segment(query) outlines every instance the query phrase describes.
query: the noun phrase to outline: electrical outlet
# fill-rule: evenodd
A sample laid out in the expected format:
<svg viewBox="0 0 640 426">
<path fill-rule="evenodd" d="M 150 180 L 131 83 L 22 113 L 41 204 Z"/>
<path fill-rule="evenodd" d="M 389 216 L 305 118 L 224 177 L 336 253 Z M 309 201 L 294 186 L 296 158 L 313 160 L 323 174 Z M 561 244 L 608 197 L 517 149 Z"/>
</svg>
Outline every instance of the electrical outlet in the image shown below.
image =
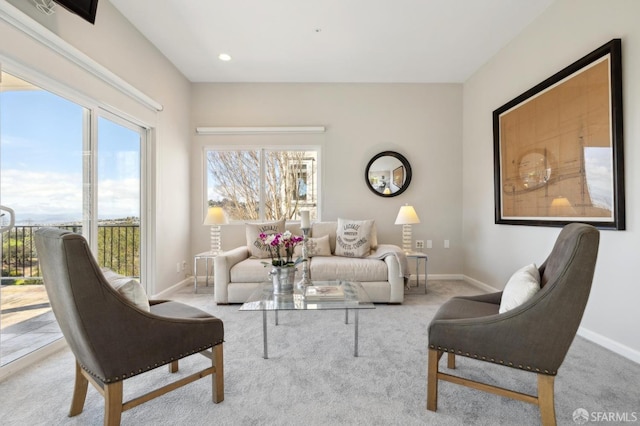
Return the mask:
<svg viewBox="0 0 640 426">
<path fill-rule="evenodd" d="M 416 240 L 415 245 L 416 248 L 419 249 L 423 249 L 424 247 L 424 240 Z"/>
<path fill-rule="evenodd" d="M 432 240 L 427 240 L 427 248 L 430 249 L 433 247 Z"/>
<path fill-rule="evenodd" d="M 187 262 L 183 260 L 182 262 L 181 269 L 183 271 L 185 271 L 187 266 Z"/>
<path fill-rule="evenodd" d="M 449 247 L 450 249 L 450 241 L 448 240 L 444 240 L 444 248 L 448 249 Z"/>
</svg>

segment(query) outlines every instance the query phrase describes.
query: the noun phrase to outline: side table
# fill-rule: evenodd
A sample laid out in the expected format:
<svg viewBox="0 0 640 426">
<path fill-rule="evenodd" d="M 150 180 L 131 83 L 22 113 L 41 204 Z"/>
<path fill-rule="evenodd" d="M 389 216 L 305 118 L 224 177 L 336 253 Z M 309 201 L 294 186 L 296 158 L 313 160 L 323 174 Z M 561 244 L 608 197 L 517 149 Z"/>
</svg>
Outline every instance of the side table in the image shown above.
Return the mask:
<svg viewBox="0 0 640 426">
<path fill-rule="evenodd" d="M 415 259 L 416 263 L 416 278 L 417 288 L 420 284 L 420 264 L 423 259 L 424 261 L 424 265 L 425 287 L 425 295 L 427 292 L 427 267 L 428 257 L 425 253 L 419 252 L 411 252 L 406 254 L 407 259 Z"/>
<path fill-rule="evenodd" d="M 205 282 L 206 286 L 209 286 L 209 276 L 210 264 L 213 265 L 213 261 L 218 254 L 210 251 L 199 253 L 194 256 L 194 269 L 193 267 L 194 275 L 194 290 L 197 294 L 198 287 L 197 283 L 198 277 L 198 272 L 197 274 L 198 266 L 198 260 L 205 260 L 205 269 L 206 267 L 205 274 Z"/>
</svg>

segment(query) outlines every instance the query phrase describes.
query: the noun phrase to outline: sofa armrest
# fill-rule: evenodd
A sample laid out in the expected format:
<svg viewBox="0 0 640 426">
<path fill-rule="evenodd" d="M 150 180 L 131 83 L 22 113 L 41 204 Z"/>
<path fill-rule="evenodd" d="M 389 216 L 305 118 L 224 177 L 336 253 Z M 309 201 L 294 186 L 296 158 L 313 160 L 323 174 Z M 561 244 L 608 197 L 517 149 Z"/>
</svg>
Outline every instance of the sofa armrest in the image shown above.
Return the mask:
<svg viewBox="0 0 640 426">
<path fill-rule="evenodd" d="M 398 256 L 390 255 L 383 259 L 387 265 L 388 273 L 388 279 L 390 287 L 390 298 L 389 303 L 402 303 L 404 298 L 405 279 L 402 270 Z"/>
<path fill-rule="evenodd" d="M 214 298 L 215 302 L 224 304 L 228 303 L 228 296 L 227 287 L 231 281 L 230 274 L 230 270 L 233 266 L 250 257 L 250 253 L 246 246 L 241 246 L 216 256 L 214 260 Z"/>
</svg>

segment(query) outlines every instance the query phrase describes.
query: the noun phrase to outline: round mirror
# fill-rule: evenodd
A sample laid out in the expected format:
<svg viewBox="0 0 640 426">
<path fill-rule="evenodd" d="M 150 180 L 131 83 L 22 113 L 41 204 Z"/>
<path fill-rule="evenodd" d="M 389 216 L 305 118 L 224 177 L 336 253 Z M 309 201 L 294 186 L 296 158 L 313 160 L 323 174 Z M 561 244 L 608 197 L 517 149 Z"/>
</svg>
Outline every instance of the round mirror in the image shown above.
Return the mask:
<svg viewBox="0 0 640 426">
<path fill-rule="evenodd" d="M 411 182 L 412 174 L 410 165 L 406 158 L 397 152 L 389 151 L 385 151 L 374 156 L 369 162 L 365 171 L 365 180 L 369 189 L 378 196 L 389 197 L 397 196 L 406 190 Z"/>
</svg>

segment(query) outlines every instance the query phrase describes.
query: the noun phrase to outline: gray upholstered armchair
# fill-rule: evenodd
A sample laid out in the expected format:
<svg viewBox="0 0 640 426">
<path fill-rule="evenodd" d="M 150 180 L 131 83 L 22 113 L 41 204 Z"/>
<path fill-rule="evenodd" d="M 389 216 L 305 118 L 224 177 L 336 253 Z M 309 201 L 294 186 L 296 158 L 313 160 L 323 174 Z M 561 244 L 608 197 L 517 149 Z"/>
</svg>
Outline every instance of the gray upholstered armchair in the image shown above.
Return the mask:
<svg viewBox="0 0 640 426">
<path fill-rule="evenodd" d="M 65 338 L 76 358 L 76 375 L 74 392 L 69 415 L 73 416 L 82 413 L 89 381 L 105 398 L 104 425 L 119 425 L 122 412 L 205 376 L 212 375 L 213 402 L 220 402 L 224 399 L 223 370 L 223 343 L 224 333 L 222 321 L 201 310 L 177 302 L 165 301 L 150 301 L 150 312 L 136 307 L 110 286 L 95 260 L 83 236 L 55 228 L 42 228 L 35 232 L 36 248 L 46 288 L 53 311 Z M 200 352 L 212 359 L 212 364 L 203 370 L 123 403 L 123 380 L 167 364 L 170 372 L 178 371 L 178 359 Z"/>
<path fill-rule="evenodd" d="M 427 394 L 427 409 L 437 411 L 438 380 L 444 380 L 539 405 L 542 425 L 556 425 L 554 402 L 554 379 L 577 332 L 589 295 L 596 262 L 599 240 L 599 231 L 590 225 L 574 223 L 563 227 L 551 253 L 539 268 L 541 289 L 530 299 L 518 307 L 499 314 L 502 292 L 473 297 L 456 297 L 443 304 L 436 314 L 429 327 L 429 340 Z M 448 368 L 455 369 L 455 356 L 459 355 L 535 373 L 538 378 L 538 396 L 532 396 L 440 372 L 438 368 L 438 362 L 445 351 L 448 355 Z"/>
</svg>

